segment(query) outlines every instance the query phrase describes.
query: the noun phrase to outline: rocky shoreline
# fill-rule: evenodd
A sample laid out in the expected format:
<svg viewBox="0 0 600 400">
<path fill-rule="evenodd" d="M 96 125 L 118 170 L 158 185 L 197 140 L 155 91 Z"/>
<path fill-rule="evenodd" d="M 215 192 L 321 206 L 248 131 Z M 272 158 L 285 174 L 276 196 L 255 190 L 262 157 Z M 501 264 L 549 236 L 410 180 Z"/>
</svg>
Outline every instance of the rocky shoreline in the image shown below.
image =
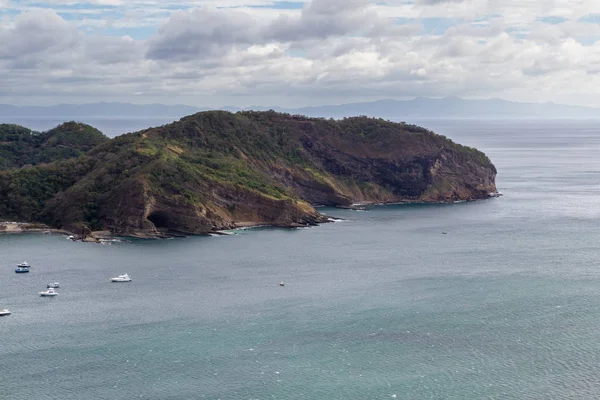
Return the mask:
<svg viewBox="0 0 600 400">
<path fill-rule="evenodd" d="M 72 241 L 90 243 L 102 243 L 114 241 L 121 237 L 147 240 L 154 239 L 166 239 L 191 236 L 228 235 L 227 231 L 233 230 L 263 227 L 296 228 L 308 227 L 338 220 L 324 215 L 324 218 L 317 223 L 313 224 L 291 224 L 287 225 L 263 223 L 241 222 L 235 224 L 229 228 L 219 229 L 204 233 L 183 233 L 172 231 L 165 231 L 152 234 L 145 232 L 134 232 L 129 234 L 123 235 L 114 234 L 109 231 L 93 231 L 86 235 L 79 234 L 67 230 L 52 228 L 46 224 L 8 221 L 0 222 L 0 234 L 26 234 L 30 233 L 45 234 L 60 234 L 65 236 Z"/>
<path fill-rule="evenodd" d="M 77 234 L 67 230 L 53 228 L 45 224 L 39 223 L 18 222 L 12 221 L 4 221 L 0 223 L 0 234 L 4 234 L 8 235 L 13 234 L 58 234 L 66 236 L 71 240 L 76 241 L 100 243 L 106 241 L 114 240 L 115 236 L 108 231 L 98 231 L 86 236 Z"/>
<path fill-rule="evenodd" d="M 259 223 L 248 221 L 235 222 L 231 226 L 202 233 L 187 233 L 172 231 L 162 231 L 150 233 L 146 231 L 134 232 L 126 234 L 116 234 L 107 230 L 90 232 L 86 235 L 79 234 L 66 230 L 53 228 L 45 224 L 8 221 L 0 222 L 0 234 L 24 234 L 28 233 L 49 234 L 61 234 L 73 241 L 91 243 L 103 243 L 115 241 L 122 241 L 118 238 L 151 239 L 168 239 L 191 236 L 212 236 L 231 235 L 230 231 L 245 229 L 264 227 L 287 228 L 303 228 L 343 220 L 343 218 L 335 217 L 319 213 L 319 217 L 311 223 L 302 224 L 296 223 L 285 224 Z M 462 202 L 484 200 L 501 197 L 502 192 L 490 193 L 488 198 L 459 201 L 437 201 L 433 202 L 413 201 L 389 202 L 364 201 L 345 206 L 338 206 L 335 208 L 359 211 L 366 211 L 367 207 L 373 207 L 389 205 L 428 204 L 453 204 Z"/>
<path fill-rule="evenodd" d="M 72 233 L 65 230 L 52 228 L 47 225 L 39 223 L 13 222 L 14 221 L 5 221 L 0 223 L 0 234 L 10 234 L 33 233 L 41 233 L 46 234 L 55 233 L 67 235 L 72 235 Z"/>
<path fill-rule="evenodd" d="M 379 206 L 422 204 L 455 204 L 468 202 L 472 202 L 491 199 L 501 197 L 504 195 L 498 191 L 493 193 L 489 193 L 487 197 L 483 198 L 475 198 L 463 200 L 442 200 L 434 201 L 412 200 L 405 200 L 384 202 L 378 201 L 362 201 L 354 203 L 348 206 L 337 206 L 334 208 L 344 209 L 364 211 L 366 207 Z"/>
</svg>

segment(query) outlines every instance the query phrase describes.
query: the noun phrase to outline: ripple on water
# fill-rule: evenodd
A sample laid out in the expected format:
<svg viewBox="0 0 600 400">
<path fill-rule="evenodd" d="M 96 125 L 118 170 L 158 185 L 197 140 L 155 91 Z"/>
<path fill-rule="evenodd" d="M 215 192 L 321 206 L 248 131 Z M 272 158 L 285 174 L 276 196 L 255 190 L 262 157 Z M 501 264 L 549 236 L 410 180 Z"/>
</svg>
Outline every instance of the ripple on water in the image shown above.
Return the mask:
<svg viewBox="0 0 600 400">
<path fill-rule="evenodd" d="M 0 378 L 3 396 L 12 400 L 27 400 L 57 393 L 63 399 L 318 399 L 414 399 L 517 399 L 600 398 L 600 334 L 600 270 L 597 266 L 600 231 L 596 228 L 600 203 L 589 171 L 600 171 L 598 125 L 567 123 L 447 122 L 428 125 L 458 141 L 485 150 L 499 169 L 498 185 L 505 197 L 491 201 L 452 205 L 371 207 L 368 212 L 325 210 L 345 222 L 298 230 L 255 229 L 238 231 L 232 235 L 145 242 L 136 240 L 116 246 L 85 245 L 49 235 L 0 236 L 0 254 L 6 265 L 0 269 L 0 306 L 13 310 L 12 316 L 0 319 Z M 37 292 L 54 279 L 62 282 L 59 299 L 40 299 Z M 108 278 L 124 271 L 135 277 L 131 285 L 110 285 Z M 19 277 L 11 267 L 26 258 L 33 266 L 30 276 Z"/>
</svg>

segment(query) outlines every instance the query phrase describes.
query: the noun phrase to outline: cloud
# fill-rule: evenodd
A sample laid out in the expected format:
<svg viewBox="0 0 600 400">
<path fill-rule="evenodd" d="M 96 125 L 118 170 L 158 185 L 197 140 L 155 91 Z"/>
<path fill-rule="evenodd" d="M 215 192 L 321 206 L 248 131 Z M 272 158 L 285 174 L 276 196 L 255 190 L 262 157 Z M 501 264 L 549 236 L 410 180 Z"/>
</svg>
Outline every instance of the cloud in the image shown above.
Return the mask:
<svg viewBox="0 0 600 400">
<path fill-rule="evenodd" d="M 20 14 L 12 25 L 0 30 L 0 51 L 0 60 L 11 61 L 19 64 L 25 68 L 27 63 L 35 64 L 43 62 L 48 55 L 55 55 L 59 53 L 66 53 L 71 49 L 77 46 L 81 38 L 80 32 L 61 18 L 53 10 L 37 10 Z"/>
<path fill-rule="evenodd" d="M 356 34 L 371 36 L 381 33 L 385 28 L 392 29 L 392 25 L 372 8 L 369 0 L 314 0 L 304 7 L 300 13 L 292 15 L 279 15 L 275 20 L 258 20 L 247 12 L 236 9 L 219 9 L 207 6 L 187 11 L 176 12 L 159 28 L 157 36 L 151 39 L 147 56 L 152 59 L 186 61 L 207 56 L 224 54 L 239 46 L 260 45 L 270 43 L 288 43 Z"/>
<path fill-rule="evenodd" d="M 147 55 L 150 59 L 167 60 L 188 60 L 209 55 L 218 55 L 228 51 L 237 45 L 248 44 L 260 41 L 260 28 L 257 22 L 245 13 L 234 9 L 222 11 L 212 7 L 203 7 L 195 10 L 175 12 L 159 29 L 158 34 L 150 41 Z"/>
<path fill-rule="evenodd" d="M 371 36 L 378 27 L 390 25 L 371 7 L 372 2 L 363 0 L 314 0 L 305 6 L 299 17 L 295 18 L 284 17 L 279 19 L 267 28 L 267 34 L 272 40 L 287 41 L 298 41 L 315 38 L 323 39 L 333 36 L 342 36 L 354 33 Z"/>
<path fill-rule="evenodd" d="M 468 0 L 416 0 L 416 4 L 421 5 L 438 5 L 444 3 L 461 3 L 466 1 Z"/>
<path fill-rule="evenodd" d="M 7 102 L 57 102 L 111 100 L 182 102 L 203 106 L 256 104 L 289 106 L 366 100 L 387 97 L 439 96 L 498 97 L 523 100 L 560 100 L 570 98 L 600 102 L 600 64 L 600 17 L 600 3 L 589 0 L 543 0 L 532 2 L 509 0 L 419 1 L 315 0 L 298 7 L 292 1 L 285 5 L 266 0 L 188 0 L 136 0 L 56 1 L 44 4 L 31 0 L 8 3 L 0 1 L 0 8 L 8 4 L 9 10 L 0 21 L 0 100 Z"/>
</svg>

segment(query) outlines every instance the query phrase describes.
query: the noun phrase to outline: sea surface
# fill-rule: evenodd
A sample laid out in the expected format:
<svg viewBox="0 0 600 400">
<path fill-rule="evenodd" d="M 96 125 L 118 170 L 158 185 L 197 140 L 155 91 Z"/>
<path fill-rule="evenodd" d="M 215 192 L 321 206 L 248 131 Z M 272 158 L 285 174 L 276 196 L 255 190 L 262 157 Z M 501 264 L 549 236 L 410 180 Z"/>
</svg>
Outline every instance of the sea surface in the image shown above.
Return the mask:
<svg viewBox="0 0 600 400">
<path fill-rule="evenodd" d="M 246 229 L 227 236 L 127 242 L 108 245 L 74 243 L 59 235 L 0 235 L 0 308 L 9 308 L 14 314 L 0 318 L 0 398 L 4 400 L 69 399 L 325 399 L 600 399 L 600 121 L 436 121 L 414 121 L 460 142 L 486 151 L 499 170 L 497 184 L 503 198 L 449 205 L 378 206 L 365 211 L 322 209 L 345 220 L 305 229 Z M 61 285 L 58 298 L 41 298 L 36 294 L 56 279 Z M 32 265 L 30 274 L 14 274 L 14 266 L 25 259 Z M 127 272 L 133 277 L 132 283 L 110 283 L 108 278 Z"/>
</svg>

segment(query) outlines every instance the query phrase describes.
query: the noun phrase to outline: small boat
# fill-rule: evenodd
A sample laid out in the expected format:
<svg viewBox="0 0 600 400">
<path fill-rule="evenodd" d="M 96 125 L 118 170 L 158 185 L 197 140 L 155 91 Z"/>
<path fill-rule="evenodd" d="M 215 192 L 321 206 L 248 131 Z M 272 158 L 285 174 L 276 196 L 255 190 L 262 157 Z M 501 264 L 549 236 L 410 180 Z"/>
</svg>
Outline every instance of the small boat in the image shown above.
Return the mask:
<svg viewBox="0 0 600 400">
<path fill-rule="evenodd" d="M 111 278 L 111 281 L 114 282 L 129 282 L 132 280 L 130 276 L 126 273 L 121 275 L 120 275 L 117 277 L 115 277 Z"/>
<path fill-rule="evenodd" d="M 57 296 L 58 294 L 55 290 L 54 288 L 49 288 L 45 291 L 39 292 L 38 294 L 43 297 L 50 297 Z"/>
<path fill-rule="evenodd" d="M 279 285 L 281 286 L 285 286 L 284 282 L 282 280 Z"/>
<path fill-rule="evenodd" d="M 29 271 L 30 266 L 27 262 L 23 262 L 19 264 L 18 264 L 16 269 L 15 270 L 16 273 L 28 273 Z"/>
<path fill-rule="evenodd" d="M 0 312 L 0 316 L 6 316 L 12 314 L 10 313 L 12 312 L 7 309 L 1 309 Z"/>
<path fill-rule="evenodd" d="M 60 287 L 59 282 L 52 282 L 47 284 L 47 288 L 58 288 Z"/>
</svg>

